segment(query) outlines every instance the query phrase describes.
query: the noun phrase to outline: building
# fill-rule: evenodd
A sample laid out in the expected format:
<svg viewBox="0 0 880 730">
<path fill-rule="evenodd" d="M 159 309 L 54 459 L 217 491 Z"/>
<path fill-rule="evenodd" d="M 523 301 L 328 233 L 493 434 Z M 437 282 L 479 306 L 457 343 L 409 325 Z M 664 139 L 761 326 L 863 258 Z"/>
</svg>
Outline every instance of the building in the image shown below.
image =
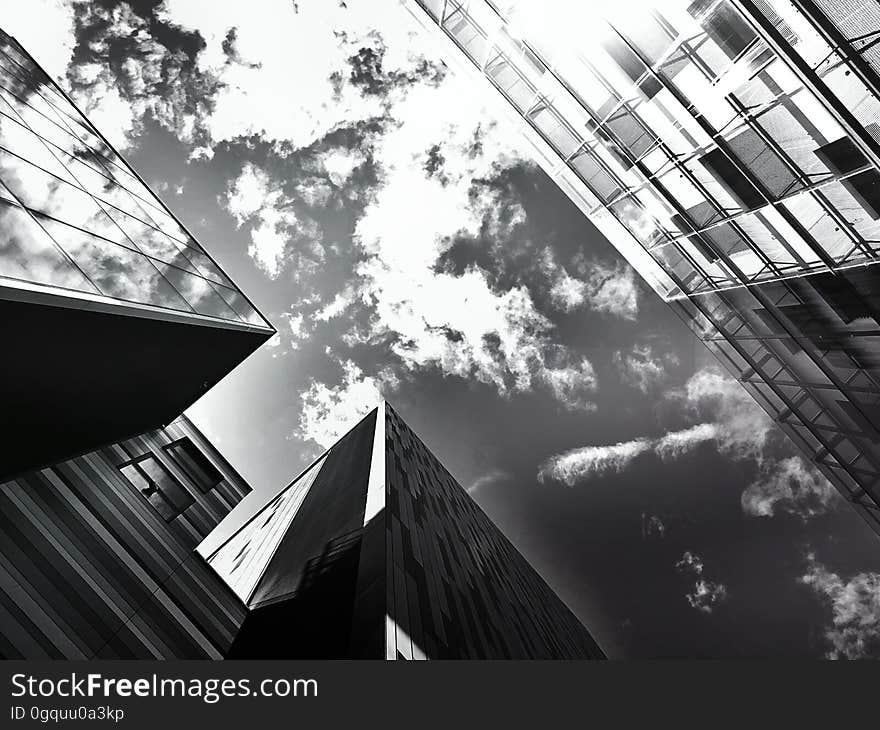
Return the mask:
<svg viewBox="0 0 880 730">
<path fill-rule="evenodd" d="M 249 612 L 227 656 L 231 658 L 520 659 L 548 658 L 597 659 L 605 656 L 584 627 L 391 407 L 382 403 L 283 490 L 209 557 L 210 564 L 248 606 Z"/>
<path fill-rule="evenodd" d="M 166 426 L 0 484 L 0 657 L 8 659 L 108 659 L 223 658 L 246 614 L 246 607 L 194 549 L 251 489 L 185 416 Z"/>
<path fill-rule="evenodd" d="M 181 412 L 275 332 L 162 202 L 16 41 L 0 31 L 0 320 L 3 324 L 2 357 L 3 448 L 0 452 L 0 656 L 8 658 L 222 658 L 246 615 L 246 607 L 194 549 L 251 489 Z"/>
<path fill-rule="evenodd" d="M 409 0 L 408 8 L 452 65 L 485 85 L 501 113 L 513 118 L 532 144 L 537 162 L 742 384 L 865 519 L 880 533 L 880 267 L 876 267 L 880 250 L 880 7 L 875 0 L 626 0 L 601 4 L 562 0 Z"/>
<path fill-rule="evenodd" d="M 0 388 L 4 424 L 4 447 L 0 456 L 0 480 L 98 448 L 170 422 L 275 332 L 180 222 L 71 101 L 14 39 L 0 31 L 0 313 L 4 375 Z"/>
</svg>

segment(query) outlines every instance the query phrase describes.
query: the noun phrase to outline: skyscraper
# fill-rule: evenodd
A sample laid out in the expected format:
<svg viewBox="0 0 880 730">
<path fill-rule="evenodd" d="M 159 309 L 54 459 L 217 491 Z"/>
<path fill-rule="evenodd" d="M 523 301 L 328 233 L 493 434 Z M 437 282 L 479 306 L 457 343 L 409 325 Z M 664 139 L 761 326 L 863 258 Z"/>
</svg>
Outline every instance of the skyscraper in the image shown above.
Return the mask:
<svg viewBox="0 0 880 730">
<path fill-rule="evenodd" d="M 880 10 L 875 0 L 626 0 L 601 4 L 562 0 L 409 0 L 409 9 L 453 65 L 492 89 L 502 112 L 515 119 L 534 148 L 537 162 L 742 384 L 865 519 L 880 533 L 880 267 L 875 268 L 880 248 Z"/>
<path fill-rule="evenodd" d="M 195 239 L 54 82 L 13 38 L 0 31 L 0 313 L 4 375 L 0 388 L 4 425 L 4 446 L 0 455 L 0 480 L 169 423 L 269 337 L 274 331 Z"/>
<path fill-rule="evenodd" d="M 16 41 L 0 31 L 0 307 L 2 367 L 3 445 L 0 454 L 0 656 L 8 658 L 222 658 L 246 614 L 245 606 L 196 553 L 195 548 L 251 489 L 181 412 L 271 336 L 274 331 L 177 219 Z"/>
<path fill-rule="evenodd" d="M 208 562 L 250 608 L 229 654 L 231 658 L 360 658 L 413 659 L 458 658 L 604 658 L 604 654 L 583 626 L 391 407 L 383 403 L 319 458 L 211 555 Z"/>
</svg>

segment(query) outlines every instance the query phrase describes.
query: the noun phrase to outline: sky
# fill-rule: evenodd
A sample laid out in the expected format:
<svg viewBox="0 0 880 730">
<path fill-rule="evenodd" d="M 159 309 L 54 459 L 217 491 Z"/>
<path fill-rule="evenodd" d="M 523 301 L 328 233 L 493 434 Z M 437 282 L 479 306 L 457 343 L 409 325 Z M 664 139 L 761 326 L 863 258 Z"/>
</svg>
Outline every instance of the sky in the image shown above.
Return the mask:
<svg viewBox="0 0 880 730">
<path fill-rule="evenodd" d="M 0 0 L 2 23 L 70 94 L 277 328 L 277 335 L 200 400 L 188 413 L 255 488 L 204 547 L 236 528 L 384 396 L 587 626 L 611 657 L 880 657 L 880 555 L 877 538 L 692 336 L 690 332 L 532 161 L 515 125 L 495 115 L 477 87 L 448 70 L 396 0 L 172 0 L 156 1 Z"/>
</svg>

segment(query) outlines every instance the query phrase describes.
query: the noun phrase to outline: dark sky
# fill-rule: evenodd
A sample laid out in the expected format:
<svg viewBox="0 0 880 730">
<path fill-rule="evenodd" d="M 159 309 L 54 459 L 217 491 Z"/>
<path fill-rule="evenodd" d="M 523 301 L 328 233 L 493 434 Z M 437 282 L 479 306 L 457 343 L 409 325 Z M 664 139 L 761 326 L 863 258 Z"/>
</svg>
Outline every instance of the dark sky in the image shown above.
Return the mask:
<svg viewBox="0 0 880 730">
<path fill-rule="evenodd" d="M 42 0 L 6 27 L 49 68 L 279 330 L 279 335 L 198 403 L 191 414 L 255 488 L 223 527 L 223 534 L 242 522 L 383 394 L 615 657 L 860 656 L 876 654 L 880 612 L 880 556 L 877 539 L 722 372 L 685 327 L 530 159 L 514 125 L 498 120 L 470 84 L 449 74 L 392 1 L 212 2 L 209 14 L 196 1 L 60 3 Z"/>
</svg>

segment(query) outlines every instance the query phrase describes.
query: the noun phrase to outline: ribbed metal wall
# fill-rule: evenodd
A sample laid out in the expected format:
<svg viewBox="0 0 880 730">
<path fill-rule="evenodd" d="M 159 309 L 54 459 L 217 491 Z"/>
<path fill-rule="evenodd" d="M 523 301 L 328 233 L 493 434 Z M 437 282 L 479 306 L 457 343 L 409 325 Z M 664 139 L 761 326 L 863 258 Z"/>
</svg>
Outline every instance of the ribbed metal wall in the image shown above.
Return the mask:
<svg viewBox="0 0 880 730">
<path fill-rule="evenodd" d="M 195 547 L 251 489 L 185 417 L 166 427 L 0 484 L 0 656 L 7 658 L 222 658 L 244 618 L 245 606 L 195 551 Z M 118 468 L 121 463 L 150 452 L 192 496 L 192 504 L 168 523 Z M 163 446 L 187 436 L 224 477 L 211 491 L 203 493 Z"/>
</svg>

